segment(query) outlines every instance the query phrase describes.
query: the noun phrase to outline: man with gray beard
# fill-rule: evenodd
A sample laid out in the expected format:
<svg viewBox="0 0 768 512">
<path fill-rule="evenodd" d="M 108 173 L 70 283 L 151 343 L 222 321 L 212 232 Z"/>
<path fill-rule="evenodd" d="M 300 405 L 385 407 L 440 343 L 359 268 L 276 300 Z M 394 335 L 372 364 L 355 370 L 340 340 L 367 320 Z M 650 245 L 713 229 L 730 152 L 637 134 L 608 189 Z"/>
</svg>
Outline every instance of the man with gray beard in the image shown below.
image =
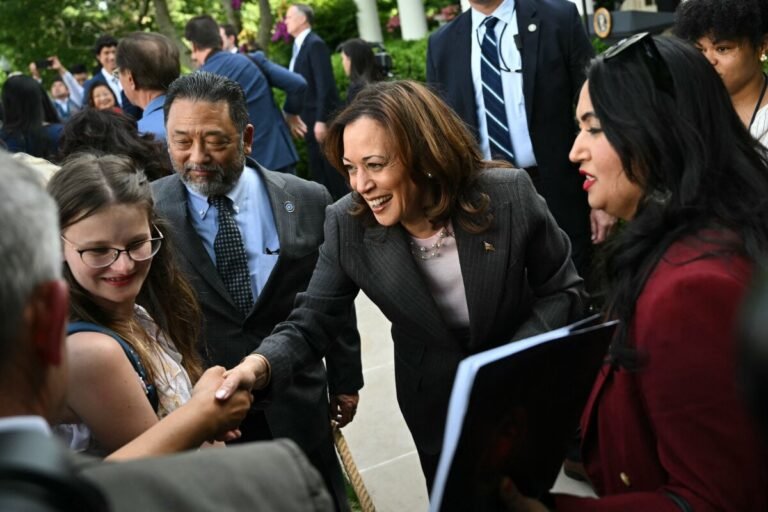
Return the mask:
<svg viewBox="0 0 768 512">
<path fill-rule="evenodd" d="M 268 171 L 246 156 L 251 153 L 253 133 L 242 89 L 236 82 L 212 73 L 200 72 L 179 78 L 168 89 L 164 109 L 169 154 L 176 173 L 152 184 L 158 212 L 172 224 L 181 263 L 197 293 L 205 318 L 201 352 L 209 364 L 234 367 L 260 345 L 262 339 L 291 312 L 296 294 L 305 290 L 314 269 L 323 235 L 324 212 L 332 197 L 323 186 L 287 174 Z M 325 370 L 320 360 L 295 377 L 292 386 L 284 392 L 269 394 L 241 425 L 243 442 L 284 436 L 296 441 L 322 475 L 340 511 L 348 510 L 342 475 L 333 447 Z M 331 417 L 342 426 L 353 419 L 362 382 L 359 338 L 353 309 L 349 311 L 348 327 L 326 357 Z"/>
</svg>

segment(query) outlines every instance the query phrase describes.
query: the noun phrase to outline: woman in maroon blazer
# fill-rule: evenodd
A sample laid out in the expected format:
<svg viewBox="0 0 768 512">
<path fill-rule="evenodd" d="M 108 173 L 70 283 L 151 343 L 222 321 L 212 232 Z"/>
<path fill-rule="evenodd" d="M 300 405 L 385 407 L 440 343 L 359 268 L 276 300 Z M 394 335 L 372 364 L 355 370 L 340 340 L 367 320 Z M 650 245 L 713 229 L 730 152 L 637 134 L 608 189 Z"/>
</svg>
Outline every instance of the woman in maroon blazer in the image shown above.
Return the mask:
<svg viewBox="0 0 768 512">
<path fill-rule="evenodd" d="M 610 284 L 608 316 L 622 320 L 622 330 L 618 332 L 582 417 L 582 457 L 586 474 L 599 499 L 557 496 L 557 511 L 697 511 L 768 511 L 768 459 L 738 389 L 734 330 L 739 306 L 755 262 L 765 256 L 768 242 L 768 162 L 734 111 L 723 84 L 706 60 L 693 48 L 677 40 L 662 38 L 654 40 L 646 33 L 614 47 L 592 62 L 576 111 L 580 130 L 569 157 L 579 164 L 591 208 L 600 208 L 628 222 L 614 241 L 606 266 Z M 508 481 L 501 491 L 511 509 L 525 511 L 545 510 L 540 502 L 516 494 Z"/>
</svg>

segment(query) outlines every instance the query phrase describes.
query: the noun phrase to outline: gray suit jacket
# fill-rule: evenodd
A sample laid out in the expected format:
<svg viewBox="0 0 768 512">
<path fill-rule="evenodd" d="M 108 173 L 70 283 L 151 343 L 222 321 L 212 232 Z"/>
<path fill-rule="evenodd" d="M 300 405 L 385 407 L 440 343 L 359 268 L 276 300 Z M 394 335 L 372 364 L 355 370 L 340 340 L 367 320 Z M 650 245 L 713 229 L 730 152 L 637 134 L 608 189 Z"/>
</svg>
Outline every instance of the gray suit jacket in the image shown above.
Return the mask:
<svg viewBox="0 0 768 512">
<path fill-rule="evenodd" d="M 399 405 L 418 448 L 427 453 L 439 453 L 449 396 L 458 362 L 469 354 L 564 325 L 582 315 L 584 295 L 583 283 L 570 259 L 570 243 L 553 219 L 543 199 L 537 195 L 527 173 L 512 169 L 486 170 L 479 180 L 478 189 L 490 196 L 494 221 L 490 229 L 480 234 L 467 233 L 455 219 L 453 223 L 470 319 L 470 335 L 468 341 L 458 339 L 444 321 L 410 252 L 408 236 L 402 227 L 367 226 L 348 213 L 352 199 L 349 195 L 327 209 L 325 227 L 325 240 L 320 250 L 320 257 L 307 291 L 297 297 L 296 306 L 287 322 L 280 324 L 255 352 L 266 355 L 272 366 L 272 385 L 277 391 L 290 382 L 290 375 L 321 357 L 333 334 L 341 327 L 340 319 L 361 288 L 391 322 L 395 354 L 395 377 Z"/>
<path fill-rule="evenodd" d="M 72 455 L 73 461 L 78 467 L 80 475 L 95 485 L 106 498 L 113 512 L 187 511 L 192 512 L 259 510 L 289 512 L 333 511 L 334 507 L 319 474 L 309 463 L 301 451 L 293 442 L 284 439 L 278 441 L 246 444 L 235 447 L 206 449 L 169 456 L 114 463 L 103 462 Z"/>
<path fill-rule="evenodd" d="M 280 241 L 280 252 L 276 266 L 248 316 L 244 317 L 232 300 L 188 217 L 186 188 L 176 174 L 152 183 L 157 212 L 171 223 L 179 261 L 197 293 L 205 316 L 203 352 L 209 363 L 232 368 L 245 356 L 255 350 L 276 325 L 287 318 L 293 307 L 295 294 L 305 290 L 314 269 L 323 235 L 324 209 L 332 200 L 323 186 L 293 176 L 265 170 L 249 159 L 248 166 L 258 171 L 266 184 Z M 362 387 L 359 335 L 356 328 L 353 308 L 348 305 L 343 313 L 342 326 L 328 354 L 328 378 L 320 358 L 314 360 L 294 376 L 291 383 L 272 395 L 272 404 L 264 411 L 274 437 L 290 437 L 309 453 L 328 432 L 329 422 L 326 379 L 333 394 L 355 392 Z"/>
</svg>

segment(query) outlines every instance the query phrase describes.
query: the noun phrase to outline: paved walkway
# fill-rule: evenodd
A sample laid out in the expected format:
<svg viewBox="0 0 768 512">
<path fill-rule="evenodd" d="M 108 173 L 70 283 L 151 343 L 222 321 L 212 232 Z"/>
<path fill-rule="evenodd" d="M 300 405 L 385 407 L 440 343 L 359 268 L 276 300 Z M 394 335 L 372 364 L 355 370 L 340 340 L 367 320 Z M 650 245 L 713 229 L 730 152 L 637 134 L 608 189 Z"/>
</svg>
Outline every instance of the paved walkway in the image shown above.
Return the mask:
<svg viewBox="0 0 768 512">
<path fill-rule="evenodd" d="M 394 382 L 393 345 L 390 334 L 390 324 L 376 307 L 364 294 L 360 293 L 356 301 L 358 325 L 362 340 L 362 355 L 365 385 L 360 393 L 361 397 L 356 419 L 342 430 L 364 481 L 378 512 L 414 512 L 425 511 L 428 506 L 427 492 L 414 444 L 397 405 Z"/>
</svg>

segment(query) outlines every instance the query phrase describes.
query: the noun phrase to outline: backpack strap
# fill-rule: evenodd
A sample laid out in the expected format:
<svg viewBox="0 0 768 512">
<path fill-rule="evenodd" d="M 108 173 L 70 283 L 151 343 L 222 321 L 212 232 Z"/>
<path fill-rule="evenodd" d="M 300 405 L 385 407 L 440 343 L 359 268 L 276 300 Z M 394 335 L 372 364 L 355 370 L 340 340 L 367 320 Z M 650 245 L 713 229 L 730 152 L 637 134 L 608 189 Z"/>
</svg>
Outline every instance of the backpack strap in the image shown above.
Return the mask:
<svg viewBox="0 0 768 512">
<path fill-rule="evenodd" d="M 135 371 L 139 376 L 144 386 L 147 397 L 154 411 L 157 412 L 159 405 L 159 398 L 155 385 L 149 381 L 148 374 L 141 361 L 135 349 L 115 332 L 105 327 L 89 322 L 73 322 L 68 324 L 67 335 L 74 334 L 80 332 L 98 332 L 109 336 L 116 340 L 122 348 Z"/>
</svg>

